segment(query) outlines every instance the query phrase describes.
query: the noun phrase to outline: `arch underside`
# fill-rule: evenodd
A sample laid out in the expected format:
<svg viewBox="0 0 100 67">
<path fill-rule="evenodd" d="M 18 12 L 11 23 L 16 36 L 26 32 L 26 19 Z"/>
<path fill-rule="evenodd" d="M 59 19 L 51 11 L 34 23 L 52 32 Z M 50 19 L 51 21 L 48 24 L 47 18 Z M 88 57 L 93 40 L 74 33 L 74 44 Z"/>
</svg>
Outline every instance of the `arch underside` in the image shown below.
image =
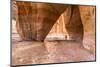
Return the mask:
<svg viewBox="0 0 100 67">
<path fill-rule="evenodd" d="M 17 30 L 20 36 L 23 40 L 36 40 L 43 41 L 47 35 L 50 31 L 53 26 L 56 22 L 62 13 L 63 15 L 64 13 L 64 17 L 65 27 L 68 33 L 71 40 L 81 40 L 82 42 L 83 38 L 84 32 L 83 26 L 80 15 L 79 8 L 80 7 L 73 5 L 75 6 L 64 5 L 60 4 L 62 5 L 48 4 L 35 3 L 23 2 L 17 2 L 18 13 L 16 26 L 17 28 Z"/>
</svg>

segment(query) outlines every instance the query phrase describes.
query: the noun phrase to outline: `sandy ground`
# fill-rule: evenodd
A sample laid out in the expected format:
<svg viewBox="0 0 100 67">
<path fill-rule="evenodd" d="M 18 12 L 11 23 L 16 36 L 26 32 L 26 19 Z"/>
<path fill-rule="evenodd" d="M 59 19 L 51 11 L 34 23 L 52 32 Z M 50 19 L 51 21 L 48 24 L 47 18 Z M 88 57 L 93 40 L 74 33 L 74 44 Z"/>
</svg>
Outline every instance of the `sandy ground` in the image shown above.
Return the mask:
<svg viewBox="0 0 100 67">
<path fill-rule="evenodd" d="M 62 40 L 46 41 L 42 42 L 34 41 L 22 41 L 20 37 L 18 35 L 15 30 L 15 28 L 13 25 L 12 44 L 12 65 L 21 65 L 34 64 L 38 64 L 53 63 L 57 63 L 68 62 L 72 62 L 87 61 L 94 61 L 95 59 L 95 52 L 96 51 L 92 52 L 84 48 L 82 43 L 79 42 L 74 40 Z M 95 48 L 94 44 L 95 44 L 94 41 L 89 40 L 90 38 L 88 37 L 84 40 L 86 40 L 84 43 L 86 42 L 87 45 L 87 39 L 88 41 L 89 39 L 88 44 L 91 44 L 92 42 L 92 46 L 94 46 L 93 48 Z M 86 48 L 88 48 L 87 46 Z"/>
<path fill-rule="evenodd" d="M 17 42 L 13 43 L 12 48 L 13 48 L 12 51 L 13 49 L 12 56 L 12 62 L 14 65 L 18 65 L 33 64 L 39 64 L 50 63 L 54 63 L 69 62 L 84 61 L 91 61 L 95 60 L 95 55 L 92 53 L 83 48 L 79 42 L 75 41 L 45 41 L 44 43 L 42 42 L 37 42 L 35 41 L 31 42 L 23 41 L 19 41 L 21 42 Z"/>
</svg>

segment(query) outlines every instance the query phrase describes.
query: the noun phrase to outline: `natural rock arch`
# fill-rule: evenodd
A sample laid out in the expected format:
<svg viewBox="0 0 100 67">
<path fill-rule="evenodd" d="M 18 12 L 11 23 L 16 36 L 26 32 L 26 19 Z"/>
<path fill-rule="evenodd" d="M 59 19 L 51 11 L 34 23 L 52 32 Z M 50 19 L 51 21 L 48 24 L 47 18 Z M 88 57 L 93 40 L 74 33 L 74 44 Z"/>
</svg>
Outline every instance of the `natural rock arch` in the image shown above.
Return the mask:
<svg viewBox="0 0 100 67">
<path fill-rule="evenodd" d="M 71 39 L 78 40 L 83 40 L 83 25 L 81 21 L 79 10 L 78 6 L 74 6 L 76 5 L 72 6 L 59 4 L 54 4 L 38 3 L 22 2 L 17 2 L 18 10 L 18 14 L 16 26 L 17 26 L 17 30 L 19 34 L 23 40 L 40 40 L 40 41 L 45 39 L 46 36 L 49 32 L 54 24 L 62 13 L 68 8 L 69 12 L 68 14 L 71 16 L 67 16 L 66 13 L 68 12 L 65 12 L 65 18 L 69 18 L 69 21 L 65 19 L 66 23 L 65 21 L 65 25 Z"/>
</svg>

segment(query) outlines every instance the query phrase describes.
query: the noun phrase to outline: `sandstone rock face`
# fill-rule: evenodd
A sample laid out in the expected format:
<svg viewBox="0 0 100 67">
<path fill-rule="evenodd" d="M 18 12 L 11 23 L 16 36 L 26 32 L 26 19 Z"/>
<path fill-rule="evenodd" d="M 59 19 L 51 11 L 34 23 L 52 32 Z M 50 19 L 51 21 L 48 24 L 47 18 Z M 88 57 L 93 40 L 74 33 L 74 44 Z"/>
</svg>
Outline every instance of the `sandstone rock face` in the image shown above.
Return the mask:
<svg viewBox="0 0 100 67">
<path fill-rule="evenodd" d="M 96 36 L 96 7 L 94 6 L 80 6 L 79 9 L 80 7 L 80 12 L 82 21 L 84 28 L 84 38 L 83 43 L 84 47 L 90 51 L 95 54 L 95 49 L 96 51 L 95 47 L 96 43 L 95 44 Z"/>
<path fill-rule="evenodd" d="M 26 2 L 17 2 L 18 10 L 18 15 L 17 28 L 18 32 L 24 41 L 25 40 L 44 40 L 44 39 L 48 33 L 51 29 L 54 24 L 61 14 L 62 13 L 63 13 L 66 8 L 66 6 L 64 5 L 58 5 L 60 6 L 53 4 L 49 4 L 35 3 L 37 4 Z"/>
<path fill-rule="evenodd" d="M 55 4 L 49 4 L 37 3 L 33 4 L 35 3 L 23 2 L 17 2 L 18 10 L 18 14 L 17 29 L 19 33 L 23 40 L 44 40 L 46 36 L 49 32 L 53 26 L 54 24 L 60 16 L 65 10 L 64 20 L 65 18 L 65 25 L 69 35 L 71 39 L 75 39 L 76 41 L 76 39 L 81 40 L 83 39 L 83 26 L 81 20 L 79 11 L 78 6 L 61 5 Z M 68 14 L 69 12 L 69 16 L 67 17 L 66 13 Z M 68 10 L 70 11 L 65 11 L 68 7 Z M 67 19 L 67 22 L 66 20 Z"/>
<path fill-rule="evenodd" d="M 65 11 L 64 16 L 65 22 L 65 26 L 71 40 L 81 40 L 82 42 L 84 33 L 83 25 L 81 19 L 79 10 L 79 6 L 77 6 L 73 5 L 75 6 L 70 6 L 68 10 L 69 11 Z"/>
<path fill-rule="evenodd" d="M 12 4 L 11 8 L 12 6 L 11 11 L 11 15 L 12 13 L 11 17 L 12 15 L 12 19 L 16 20 L 17 12 L 18 11 L 17 8 L 16 1 L 14 0 L 10 3 Z"/>
<path fill-rule="evenodd" d="M 95 6 L 80 6 L 79 9 L 80 7 L 80 11 L 82 22 L 84 26 L 84 32 L 95 33 L 95 18 L 96 20 L 95 15 Z"/>
</svg>

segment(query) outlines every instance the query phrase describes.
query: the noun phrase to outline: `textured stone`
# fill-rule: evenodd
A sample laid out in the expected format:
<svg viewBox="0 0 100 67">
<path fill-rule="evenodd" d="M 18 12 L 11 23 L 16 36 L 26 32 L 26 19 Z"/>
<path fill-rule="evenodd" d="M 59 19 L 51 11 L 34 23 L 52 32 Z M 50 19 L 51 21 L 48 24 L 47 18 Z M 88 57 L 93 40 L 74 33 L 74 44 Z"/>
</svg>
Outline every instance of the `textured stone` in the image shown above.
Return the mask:
<svg viewBox="0 0 100 67">
<path fill-rule="evenodd" d="M 17 2 L 18 10 L 18 17 L 17 26 L 17 30 L 23 40 L 44 40 L 44 39 L 51 29 L 54 24 L 57 20 L 61 14 L 66 8 L 66 6 L 64 5 L 59 5 L 59 6 L 54 4 L 50 4 L 36 3 L 36 4 L 28 2 Z"/>
<path fill-rule="evenodd" d="M 69 38 L 72 40 L 81 40 L 82 41 L 83 40 L 84 30 L 83 25 L 81 19 L 79 10 L 79 6 L 77 6 L 73 5 L 75 6 L 70 6 L 68 10 L 66 10 L 64 16 L 65 22 L 65 26 L 67 31 L 69 35 Z M 67 17 L 67 18 L 66 19 L 66 17 Z"/>
</svg>

